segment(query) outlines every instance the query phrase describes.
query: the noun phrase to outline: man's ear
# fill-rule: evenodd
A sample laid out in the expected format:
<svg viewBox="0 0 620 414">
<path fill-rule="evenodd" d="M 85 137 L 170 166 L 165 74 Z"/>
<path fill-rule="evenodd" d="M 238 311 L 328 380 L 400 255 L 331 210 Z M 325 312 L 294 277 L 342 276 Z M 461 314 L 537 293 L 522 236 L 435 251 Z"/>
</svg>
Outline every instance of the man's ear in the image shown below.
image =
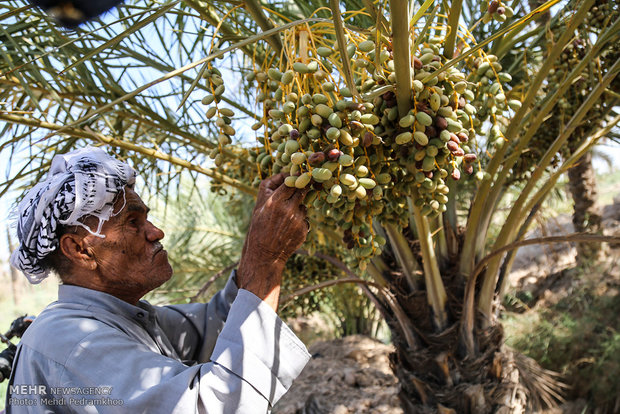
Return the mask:
<svg viewBox="0 0 620 414">
<path fill-rule="evenodd" d="M 81 235 L 73 233 L 68 233 L 61 236 L 59 246 L 62 252 L 74 265 L 86 270 L 96 270 L 97 264 L 94 256 L 92 253 L 90 245 L 87 240 L 88 236 Z"/>
</svg>

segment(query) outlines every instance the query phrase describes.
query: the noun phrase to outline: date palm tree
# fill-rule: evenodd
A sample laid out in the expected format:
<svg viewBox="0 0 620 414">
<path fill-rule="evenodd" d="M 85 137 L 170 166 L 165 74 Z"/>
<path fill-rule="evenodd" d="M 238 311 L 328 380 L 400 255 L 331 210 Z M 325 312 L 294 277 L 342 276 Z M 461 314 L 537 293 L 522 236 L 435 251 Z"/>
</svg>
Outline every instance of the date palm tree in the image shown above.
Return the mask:
<svg viewBox="0 0 620 414">
<path fill-rule="evenodd" d="M 210 177 L 215 188 L 255 194 L 258 181 L 279 171 L 288 172 L 287 186 L 313 186 L 306 199 L 313 228 L 303 253 L 334 265 L 346 275 L 332 283 L 353 282 L 372 300 L 389 325 L 396 350 L 390 361 L 402 387 L 401 398 L 405 412 L 517 413 L 559 398 L 552 376 L 505 347 L 498 315 L 512 257 L 510 253 L 521 245 L 564 241 L 601 242 L 611 238 L 580 234 L 523 241 L 528 217 L 553 189 L 557 179 L 617 124 L 618 91 L 614 87 L 620 64 L 615 47 L 620 41 L 618 10 L 612 2 L 605 21 L 590 36 L 582 57 L 561 72 L 558 58 L 573 40 L 596 0 L 550 1 L 532 10 L 495 1 L 479 4 L 463 1 L 414 3 L 406 0 L 328 2 L 306 1 L 137 1 L 123 5 L 101 22 L 90 23 L 74 32 L 61 31 L 48 16 L 18 0 L 8 0 L 1 5 L 0 119 L 6 123 L 0 148 L 4 156 L 29 154 L 26 166 L 16 162 L 0 192 L 38 177 L 54 154 L 93 142 L 108 146 L 118 157 L 130 159 L 154 190 L 173 194 L 181 170 Z M 546 120 L 559 114 L 561 99 L 585 73 L 598 79 L 571 116 L 560 120 L 560 127 L 546 139 L 538 139 Z M 588 123 L 586 138 L 561 160 L 557 155 L 595 104 L 601 106 L 598 122 Z M 547 22 L 536 17 L 549 13 Z"/>
<path fill-rule="evenodd" d="M 569 190 L 574 202 L 573 213 L 573 224 L 575 231 L 601 234 L 603 229 L 602 226 L 602 212 L 600 207 L 597 202 L 598 192 L 595 171 L 592 161 L 592 152 L 588 151 L 568 172 L 569 182 Z M 578 245 L 577 262 L 586 263 L 596 261 L 600 253 L 600 245 L 596 244 L 586 245 Z"/>
</svg>

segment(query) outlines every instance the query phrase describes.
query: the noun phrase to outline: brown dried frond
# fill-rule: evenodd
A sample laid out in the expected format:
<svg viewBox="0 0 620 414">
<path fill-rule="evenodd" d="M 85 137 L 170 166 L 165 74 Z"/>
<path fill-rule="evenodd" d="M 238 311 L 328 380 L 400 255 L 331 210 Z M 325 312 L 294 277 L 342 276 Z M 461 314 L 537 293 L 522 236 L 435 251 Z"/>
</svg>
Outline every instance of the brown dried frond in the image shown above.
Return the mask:
<svg viewBox="0 0 620 414">
<path fill-rule="evenodd" d="M 563 393 L 569 387 L 562 381 L 562 377 L 559 373 L 545 369 L 539 365 L 537 361 L 525 355 L 518 352 L 514 352 L 514 362 L 520 374 L 521 382 L 527 391 L 529 408 L 536 410 L 555 407 L 560 403 L 564 402 Z"/>
</svg>

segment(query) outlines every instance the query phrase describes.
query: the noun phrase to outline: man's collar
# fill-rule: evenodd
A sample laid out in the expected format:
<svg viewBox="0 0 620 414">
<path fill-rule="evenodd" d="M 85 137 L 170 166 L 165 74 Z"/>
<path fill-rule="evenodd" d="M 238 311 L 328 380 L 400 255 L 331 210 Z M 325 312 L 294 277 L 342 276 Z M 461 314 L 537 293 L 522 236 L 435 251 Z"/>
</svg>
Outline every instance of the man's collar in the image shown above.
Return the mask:
<svg viewBox="0 0 620 414">
<path fill-rule="evenodd" d="M 144 301 L 140 301 L 137 306 L 131 304 L 110 294 L 80 286 L 61 284 L 58 291 L 58 303 L 72 303 L 104 310 L 116 314 L 120 314 L 128 317 L 132 319 L 143 320 L 147 320 L 150 316 L 152 309 L 151 305 Z"/>
</svg>

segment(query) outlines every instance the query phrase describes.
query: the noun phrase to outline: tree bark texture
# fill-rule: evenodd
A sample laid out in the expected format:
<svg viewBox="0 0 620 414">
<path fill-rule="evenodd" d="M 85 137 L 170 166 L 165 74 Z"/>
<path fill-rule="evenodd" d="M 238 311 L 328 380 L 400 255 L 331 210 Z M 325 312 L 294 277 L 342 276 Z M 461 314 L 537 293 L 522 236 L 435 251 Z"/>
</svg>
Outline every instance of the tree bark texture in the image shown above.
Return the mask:
<svg viewBox="0 0 620 414">
<path fill-rule="evenodd" d="M 589 151 L 581 158 L 575 166 L 568 170 L 569 188 L 571 194 L 574 202 L 573 221 L 574 228 L 576 232 L 586 232 L 596 234 L 602 234 L 602 221 L 601 210 L 597 203 L 597 196 L 598 196 L 595 173 L 592 162 L 592 153 Z M 577 260 L 579 264 L 590 263 L 598 259 L 601 249 L 601 245 L 597 243 L 579 243 L 577 246 Z"/>
<path fill-rule="evenodd" d="M 424 286 L 412 292 L 393 256 L 387 248 L 381 257 L 388 268 L 382 275 L 400 308 L 400 317 L 391 308 L 389 303 L 383 303 L 380 309 L 391 331 L 395 350 L 390 356 L 390 365 L 400 383 L 401 389 L 399 395 L 404 413 L 411 414 L 522 414 L 541 408 L 555 406 L 561 398 L 561 382 L 556 374 L 542 369 L 536 362 L 506 347 L 502 326 L 499 319 L 484 322 L 481 314 L 476 317 L 474 331 L 475 355 L 469 355 L 461 341 L 460 333 L 465 293 L 466 280 L 458 274 L 458 264 L 454 262 L 447 266 L 442 275 L 448 295 L 447 311 L 448 325 L 443 329 L 436 327 Z M 403 329 L 408 329 L 415 337 L 412 345 Z"/>
</svg>

